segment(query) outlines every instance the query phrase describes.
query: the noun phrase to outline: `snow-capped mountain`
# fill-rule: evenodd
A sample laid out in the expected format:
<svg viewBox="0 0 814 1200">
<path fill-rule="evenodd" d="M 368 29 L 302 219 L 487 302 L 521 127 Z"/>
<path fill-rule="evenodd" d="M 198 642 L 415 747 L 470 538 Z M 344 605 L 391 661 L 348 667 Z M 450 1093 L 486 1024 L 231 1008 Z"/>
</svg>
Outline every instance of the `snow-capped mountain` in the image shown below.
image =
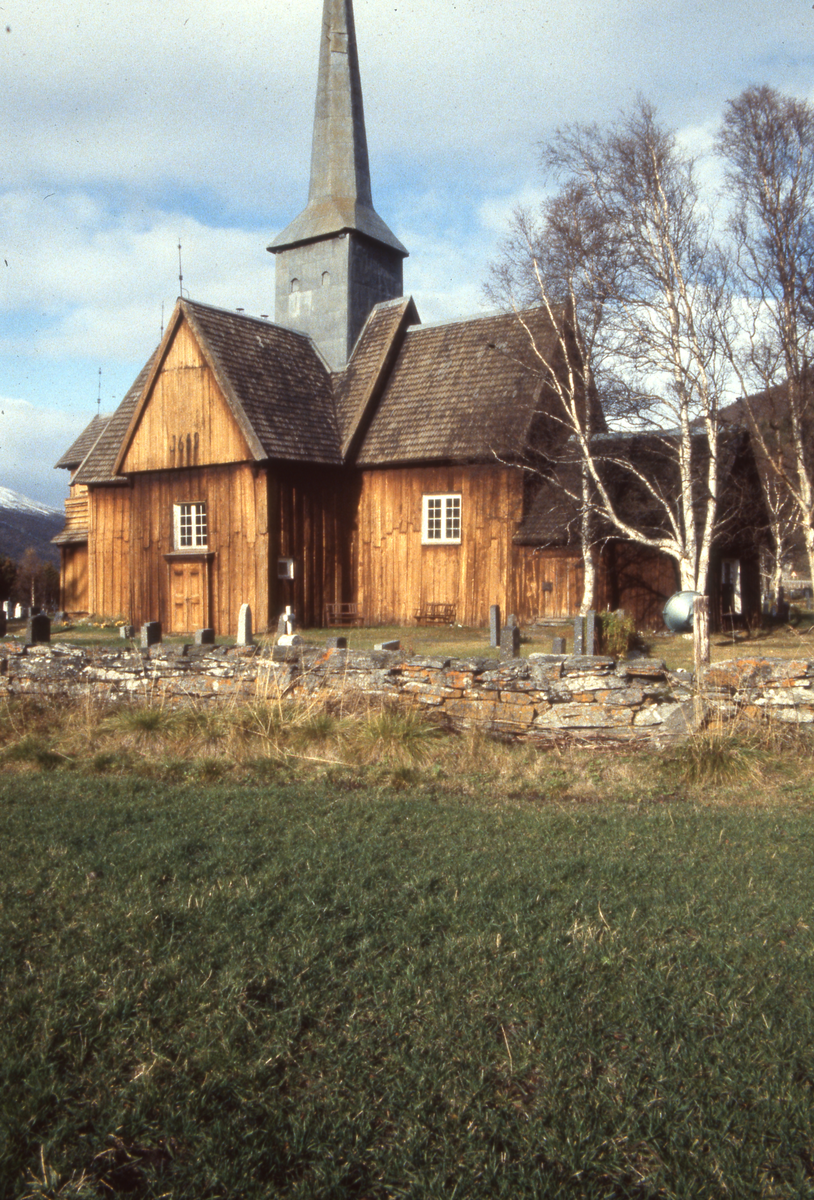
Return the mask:
<svg viewBox="0 0 814 1200">
<path fill-rule="evenodd" d="M 0 556 L 5 556 L 18 561 L 28 547 L 34 547 L 42 560 L 59 564 L 59 552 L 50 539 L 64 527 L 64 514 L 62 510 L 49 507 L 8 488 L 0 487 Z"/>
<path fill-rule="evenodd" d="M 49 507 L 39 502 L 32 500 L 18 492 L 8 488 L 0 486 L 0 508 L 16 510 L 23 512 L 35 513 L 47 516 L 54 516 L 64 519 L 64 513 L 61 509 Z"/>
</svg>

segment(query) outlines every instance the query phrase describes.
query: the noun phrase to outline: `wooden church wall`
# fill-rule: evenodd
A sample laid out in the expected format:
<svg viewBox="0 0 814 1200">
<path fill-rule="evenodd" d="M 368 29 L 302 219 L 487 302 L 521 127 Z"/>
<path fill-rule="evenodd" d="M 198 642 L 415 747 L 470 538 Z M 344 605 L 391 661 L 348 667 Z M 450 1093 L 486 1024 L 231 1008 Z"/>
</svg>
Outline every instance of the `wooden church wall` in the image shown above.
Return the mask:
<svg viewBox="0 0 814 1200">
<path fill-rule="evenodd" d="M 137 626 L 148 620 L 161 620 L 165 630 L 173 629 L 173 603 L 170 592 L 172 564 L 181 562 L 200 563 L 206 567 L 204 607 L 200 614 L 195 610 L 194 628 L 205 623 L 224 636 L 236 634 L 239 609 L 243 602 L 251 605 L 255 628 L 263 629 L 268 625 L 269 553 L 268 491 L 265 471 L 246 464 L 176 471 L 150 472 L 134 477 L 130 498 L 132 528 L 131 557 L 132 581 L 131 619 Z M 174 542 L 174 506 L 186 503 L 205 503 L 208 524 L 206 553 L 178 555 Z M 165 556 L 175 553 L 177 557 L 168 561 Z"/>
<path fill-rule="evenodd" d="M 87 543 L 61 546 L 60 595 L 60 607 L 64 612 L 77 614 L 89 612 L 88 547 Z"/>
<path fill-rule="evenodd" d="M 245 440 L 201 351 L 195 338 L 186 324 L 182 322 L 177 329 L 133 435 L 122 465 L 123 472 L 127 473 L 241 462 L 251 457 Z"/>
<path fill-rule="evenodd" d="M 566 619 L 578 612 L 582 601 L 584 582 L 584 571 L 581 553 L 573 548 L 544 548 L 528 546 L 515 546 L 514 553 L 512 610 L 522 623 L 531 623 L 535 620 Z"/>
<path fill-rule="evenodd" d="M 89 591 L 88 608 L 91 613 L 128 619 L 131 611 L 130 564 L 130 488 L 121 486 L 108 487 L 93 487 L 89 489 L 88 587 Z"/>
<path fill-rule="evenodd" d="M 358 600 L 368 624 L 412 624 L 416 612 L 430 603 L 455 603 L 457 622 L 478 627 L 488 622 L 490 604 L 504 606 L 513 595 L 511 579 L 513 565 L 512 538 L 522 513 L 522 473 L 498 465 L 476 466 L 412 467 L 363 471 L 355 544 Z M 421 545 L 422 497 L 426 495 L 461 494 L 462 537 L 459 545 Z"/>
<path fill-rule="evenodd" d="M 277 616 L 289 605 L 294 609 L 300 626 L 322 626 L 325 602 L 352 601 L 356 598 L 356 578 L 353 559 L 353 531 L 358 501 L 359 479 L 348 471 L 299 464 L 277 465 L 269 472 L 269 508 L 275 533 L 271 545 L 271 626 L 276 629 Z M 278 562 L 280 558 L 294 560 L 294 579 L 278 578 Z"/>
</svg>

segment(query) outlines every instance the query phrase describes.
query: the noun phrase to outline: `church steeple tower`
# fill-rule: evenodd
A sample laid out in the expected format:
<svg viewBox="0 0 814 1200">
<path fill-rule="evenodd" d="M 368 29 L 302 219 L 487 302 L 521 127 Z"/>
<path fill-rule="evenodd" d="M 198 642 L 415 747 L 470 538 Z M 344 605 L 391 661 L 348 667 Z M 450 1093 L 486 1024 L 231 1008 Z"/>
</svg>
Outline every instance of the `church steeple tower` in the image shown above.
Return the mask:
<svg viewBox="0 0 814 1200">
<path fill-rule="evenodd" d="M 277 256 L 276 305 L 275 316 L 278 323 L 310 332 L 334 370 L 343 367 L 370 311 L 375 304 L 403 294 L 403 259 L 408 253 L 373 208 L 352 0 L 324 0 L 308 204 L 304 210 L 267 248 Z"/>
</svg>

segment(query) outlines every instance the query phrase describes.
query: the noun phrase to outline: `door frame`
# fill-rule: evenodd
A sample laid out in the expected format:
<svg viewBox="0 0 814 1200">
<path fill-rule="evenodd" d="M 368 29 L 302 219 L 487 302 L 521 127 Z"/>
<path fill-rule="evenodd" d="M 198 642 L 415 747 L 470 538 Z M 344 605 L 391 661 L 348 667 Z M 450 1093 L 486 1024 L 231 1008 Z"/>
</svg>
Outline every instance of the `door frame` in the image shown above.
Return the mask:
<svg viewBox="0 0 814 1200">
<path fill-rule="evenodd" d="M 202 618 L 201 627 L 206 628 L 210 627 L 211 613 L 211 605 L 212 563 L 215 556 L 213 551 L 202 551 L 187 550 L 167 553 L 163 556 L 167 564 L 168 612 L 167 630 L 168 634 L 194 632 L 190 629 L 176 630 L 172 628 L 174 612 L 173 607 L 172 572 L 174 566 L 198 564 L 202 567 Z"/>
</svg>

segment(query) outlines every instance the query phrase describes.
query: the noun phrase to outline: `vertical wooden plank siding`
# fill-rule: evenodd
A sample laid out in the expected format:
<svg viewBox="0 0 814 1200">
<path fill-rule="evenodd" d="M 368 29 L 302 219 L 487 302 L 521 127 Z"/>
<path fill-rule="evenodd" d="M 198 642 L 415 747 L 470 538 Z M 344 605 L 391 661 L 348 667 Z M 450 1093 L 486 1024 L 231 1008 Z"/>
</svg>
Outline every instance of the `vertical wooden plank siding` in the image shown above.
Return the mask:
<svg viewBox="0 0 814 1200">
<path fill-rule="evenodd" d="M 248 464 L 175 471 L 149 472 L 135 476 L 130 487 L 91 488 L 90 516 L 91 526 L 89 566 L 91 611 L 110 616 L 124 616 L 137 626 L 148 620 L 160 620 L 168 628 L 170 620 L 170 574 L 165 555 L 174 551 L 173 508 L 180 503 L 205 503 L 207 512 L 209 565 L 207 602 L 210 622 L 220 634 L 236 632 L 239 607 L 244 601 L 251 605 L 256 628 L 265 629 L 269 621 L 267 488 L 265 471 Z"/>
<path fill-rule="evenodd" d="M 174 506 L 184 503 L 205 503 L 207 519 L 208 586 L 208 621 L 221 636 L 236 633 L 240 604 L 250 603 L 256 629 L 266 629 L 269 619 L 267 573 L 269 539 L 266 515 L 266 472 L 250 463 L 179 471 L 149 472 L 134 477 L 131 498 L 131 517 L 134 530 L 143 530 L 143 536 L 134 539 L 132 620 L 138 625 L 148 620 L 160 620 L 169 628 L 171 607 L 169 565 L 164 556 L 174 551 Z"/>
<path fill-rule="evenodd" d="M 619 541 L 607 544 L 602 556 L 602 584 L 601 607 L 613 610 L 622 609 L 634 619 L 638 628 L 644 630 L 663 628 L 661 615 L 665 602 L 680 586 L 675 562 L 667 556 L 633 544 Z"/>
<path fill-rule="evenodd" d="M 60 606 L 63 611 L 71 613 L 89 613 L 88 562 L 88 543 L 61 546 Z"/>
<path fill-rule="evenodd" d="M 133 434 L 122 467 L 124 473 L 168 469 L 177 469 L 244 461 L 251 457 L 246 442 L 216 381 L 186 323 L 182 322 L 177 329 Z"/>
<path fill-rule="evenodd" d="M 577 613 L 582 601 L 584 582 L 584 570 L 580 551 L 572 547 L 562 548 L 544 548 L 528 546 L 515 547 L 515 567 L 516 601 L 519 619 L 526 621 L 566 618 Z"/>
<path fill-rule="evenodd" d="M 513 537 L 522 514 L 522 473 L 499 465 L 410 467 L 360 473 L 360 499 L 354 546 L 358 599 L 368 624 L 412 623 L 415 612 L 430 603 L 455 603 L 458 622 L 480 626 L 488 622 L 489 605 L 499 603 L 507 613 L 515 602 Z M 427 494 L 461 494 L 462 543 L 453 545 L 421 545 L 422 497 Z"/>
<path fill-rule="evenodd" d="M 277 617 L 288 604 L 293 607 L 302 626 L 322 625 L 325 601 L 353 600 L 349 562 L 357 489 L 355 480 L 346 472 L 336 469 L 296 464 L 275 466 L 269 480 L 268 518 L 271 544 L 274 548 L 270 563 L 272 586 L 271 624 L 275 626 Z M 295 575 L 293 580 L 277 580 L 277 561 L 279 557 L 294 558 Z"/>
<path fill-rule="evenodd" d="M 89 550 L 88 565 L 89 591 L 88 610 L 93 613 L 113 617 L 127 617 L 130 610 L 130 562 L 131 548 L 130 491 L 128 487 L 89 488 Z"/>
</svg>

